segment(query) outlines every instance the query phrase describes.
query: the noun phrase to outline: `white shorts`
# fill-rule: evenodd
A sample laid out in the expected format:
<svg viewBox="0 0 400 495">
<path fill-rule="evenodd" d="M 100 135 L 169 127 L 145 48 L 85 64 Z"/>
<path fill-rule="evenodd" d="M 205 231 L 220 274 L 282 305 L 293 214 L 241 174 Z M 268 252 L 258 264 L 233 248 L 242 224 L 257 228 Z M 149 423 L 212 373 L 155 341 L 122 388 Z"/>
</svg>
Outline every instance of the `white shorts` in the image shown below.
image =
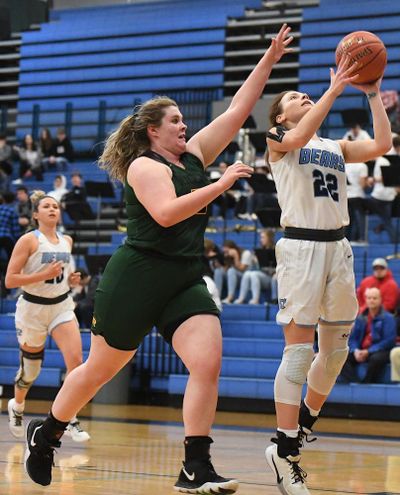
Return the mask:
<svg viewBox="0 0 400 495">
<path fill-rule="evenodd" d="M 49 336 L 53 329 L 60 324 L 76 319 L 74 311 L 74 303 L 70 295 L 63 301 L 57 304 L 51 305 L 44 305 L 28 302 L 21 295 L 17 301 L 15 317 L 15 323 L 17 331 L 17 337 L 20 345 L 26 345 L 34 347 L 42 347 L 45 343 L 48 334 Z"/>
<path fill-rule="evenodd" d="M 283 238 L 278 241 L 276 249 L 279 311 L 277 315 L 277 322 L 282 325 L 288 325 L 293 319 L 296 324 L 306 326 L 314 326 L 319 321 L 340 324 L 351 324 L 357 316 L 358 306 L 355 289 L 355 281 L 353 265 L 353 254 L 350 244 L 347 239 L 330 242 L 318 242 Z"/>
</svg>

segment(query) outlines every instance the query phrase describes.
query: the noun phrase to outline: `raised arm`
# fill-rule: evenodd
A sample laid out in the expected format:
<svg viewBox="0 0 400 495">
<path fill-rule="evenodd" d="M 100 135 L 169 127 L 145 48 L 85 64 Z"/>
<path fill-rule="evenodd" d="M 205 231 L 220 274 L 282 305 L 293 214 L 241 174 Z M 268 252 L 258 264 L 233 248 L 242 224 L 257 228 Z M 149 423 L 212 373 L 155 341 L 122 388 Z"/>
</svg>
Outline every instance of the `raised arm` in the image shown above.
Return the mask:
<svg viewBox="0 0 400 495">
<path fill-rule="evenodd" d="M 381 98 L 379 89 L 381 84 L 381 78 L 374 83 L 369 85 L 356 85 L 354 82 L 352 85 L 364 92 L 367 96 L 372 115 L 373 123 L 374 138 L 370 140 L 354 141 L 341 140 L 340 143 L 346 163 L 357 162 L 365 162 L 376 158 L 388 152 L 392 146 L 392 138 L 390 122 L 385 109 Z"/>
<path fill-rule="evenodd" d="M 287 51 L 291 51 L 287 47 L 294 37 L 288 37 L 291 28 L 284 24 L 276 37 L 272 39 L 271 45 L 248 77 L 233 98 L 230 105 L 226 111 L 215 119 L 208 125 L 193 136 L 187 144 L 187 150 L 200 158 L 206 167 L 210 165 L 232 140 L 235 136 L 251 112 L 254 106 L 261 95 L 273 67 Z"/>
</svg>

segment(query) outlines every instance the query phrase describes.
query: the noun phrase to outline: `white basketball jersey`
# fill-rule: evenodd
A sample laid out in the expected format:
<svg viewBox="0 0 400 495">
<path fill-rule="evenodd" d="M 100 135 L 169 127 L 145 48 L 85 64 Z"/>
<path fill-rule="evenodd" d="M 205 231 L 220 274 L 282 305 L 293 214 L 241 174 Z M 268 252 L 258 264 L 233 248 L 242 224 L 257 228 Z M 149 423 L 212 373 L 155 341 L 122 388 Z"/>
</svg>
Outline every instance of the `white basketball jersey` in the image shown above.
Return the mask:
<svg viewBox="0 0 400 495">
<path fill-rule="evenodd" d="M 312 229 L 333 230 L 348 225 L 349 221 L 347 201 L 346 179 L 344 158 L 339 143 L 329 139 L 311 140 L 305 147 L 286 153 L 279 161 L 271 162 L 272 174 L 276 185 L 278 201 L 282 210 L 281 219 L 281 227 L 292 227 Z"/>
<path fill-rule="evenodd" d="M 57 233 L 59 242 L 56 244 L 51 243 L 44 234 L 37 230 L 33 233 L 37 236 L 39 244 L 37 249 L 28 259 L 23 269 L 23 273 L 27 274 L 36 273 L 44 269 L 47 264 L 56 261 L 64 261 L 62 272 L 60 276 L 55 278 L 23 286 L 22 289 L 30 294 L 42 297 L 50 298 L 54 298 L 63 294 L 69 291 L 68 277 L 74 270 L 74 262 L 71 253 L 71 248 L 70 244 L 61 234 Z"/>
</svg>

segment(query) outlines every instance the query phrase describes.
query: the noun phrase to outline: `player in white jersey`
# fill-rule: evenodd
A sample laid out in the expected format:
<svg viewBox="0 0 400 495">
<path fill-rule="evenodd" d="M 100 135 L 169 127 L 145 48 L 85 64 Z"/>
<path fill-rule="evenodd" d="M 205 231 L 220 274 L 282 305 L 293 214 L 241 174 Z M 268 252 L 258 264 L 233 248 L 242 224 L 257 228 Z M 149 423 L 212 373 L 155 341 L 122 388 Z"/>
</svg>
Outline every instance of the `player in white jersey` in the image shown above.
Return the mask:
<svg viewBox="0 0 400 495">
<path fill-rule="evenodd" d="M 17 241 L 10 259 L 6 276 L 6 287 L 11 288 L 21 287 L 23 291 L 17 302 L 15 321 L 20 349 L 20 366 L 15 379 L 14 398 L 9 401 L 8 406 L 10 431 L 17 438 L 22 438 L 24 434 L 24 426 L 23 415 L 26 395 L 35 380 L 39 376 L 44 356 L 45 343 L 48 335 L 52 336 L 63 355 L 68 373 L 82 363 L 82 349 L 80 333 L 74 311 L 74 304 L 69 292 L 71 287 L 79 283 L 80 273 L 74 271 L 74 262 L 71 254 L 72 246 L 72 238 L 58 234 L 56 229 L 60 218 L 60 210 L 58 201 L 38 190 L 31 197 L 33 208 L 33 218 L 37 225 L 37 229 L 24 235 Z M 67 430 L 72 439 L 79 442 L 86 441 L 90 438 L 87 432 L 83 431 L 76 417 L 71 420 Z"/>
<path fill-rule="evenodd" d="M 358 309 L 356 297 L 351 245 L 344 237 L 345 226 L 349 223 L 347 204 L 345 163 L 368 161 L 387 152 L 391 144 L 390 125 L 379 94 L 380 81 L 367 85 L 357 85 L 353 69 L 346 69 L 348 60 L 343 60 L 336 73 L 331 69 L 330 87 L 316 104 L 306 94 L 295 91 L 284 92 L 277 96 L 271 107 L 270 114 L 271 128 L 267 135 L 268 160 L 276 185 L 279 203 L 282 210 L 281 222 L 285 234 L 276 247 L 279 309 L 277 321 L 284 326 L 285 346 L 282 360 L 276 376 L 274 390 L 277 419 L 277 437 L 266 450 L 267 462 L 276 476 L 278 488 L 285 495 L 309 495 L 305 480 L 306 474 L 299 466 L 301 445 L 311 432 L 321 408 L 334 385 L 348 354 L 348 338 Z M 342 92 L 348 83 L 367 94 L 373 119 L 374 139 L 361 141 L 333 140 L 319 138 L 317 132 L 335 100 Z M 318 324 L 319 353 L 314 357 L 314 334 Z M 307 381 L 306 399 L 301 403 L 303 385 Z"/>
</svg>

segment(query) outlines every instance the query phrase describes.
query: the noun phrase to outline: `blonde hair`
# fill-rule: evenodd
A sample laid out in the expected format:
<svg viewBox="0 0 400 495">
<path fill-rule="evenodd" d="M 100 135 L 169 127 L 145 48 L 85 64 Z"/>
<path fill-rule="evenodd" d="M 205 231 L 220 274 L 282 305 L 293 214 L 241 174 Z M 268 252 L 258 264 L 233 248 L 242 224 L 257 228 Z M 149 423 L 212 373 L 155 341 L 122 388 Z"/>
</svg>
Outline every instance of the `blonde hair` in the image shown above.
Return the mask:
<svg viewBox="0 0 400 495">
<path fill-rule="evenodd" d="M 118 128 L 110 135 L 106 141 L 104 150 L 98 161 L 100 168 L 107 170 L 111 178 L 125 181 L 128 168 L 132 161 L 149 149 L 151 144 L 147 132 L 147 128 L 151 125 L 159 127 L 165 114 L 165 108 L 172 106 L 178 106 L 176 102 L 170 98 L 165 96 L 159 96 L 151 99 L 139 106 L 135 108 L 135 112 L 123 119 Z"/>
</svg>

